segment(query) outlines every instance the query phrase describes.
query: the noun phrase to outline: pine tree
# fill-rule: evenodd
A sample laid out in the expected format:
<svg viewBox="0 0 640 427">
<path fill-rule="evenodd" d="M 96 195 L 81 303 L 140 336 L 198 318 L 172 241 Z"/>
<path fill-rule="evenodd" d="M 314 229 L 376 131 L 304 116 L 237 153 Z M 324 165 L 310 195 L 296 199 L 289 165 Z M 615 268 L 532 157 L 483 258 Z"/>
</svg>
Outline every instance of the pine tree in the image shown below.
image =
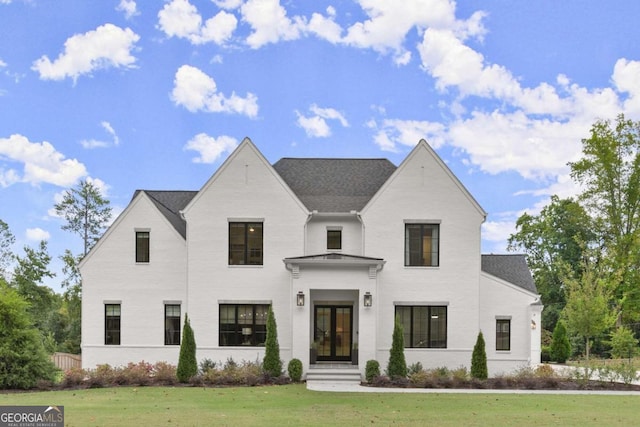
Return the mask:
<svg viewBox="0 0 640 427">
<path fill-rule="evenodd" d="M 198 369 L 196 355 L 196 344 L 193 330 L 191 327 L 187 314 L 185 314 L 185 318 L 180 349 L 179 360 L 176 373 L 178 380 L 183 383 L 189 382 L 190 378 L 196 375 Z"/>
<path fill-rule="evenodd" d="M 571 351 L 571 346 L 567 334 L 567 330 L 562 321 L 558 321 L 554 329 L 552 337 L 552 342 L 550 348 L 550 354 L 551 360 L 560 363 L 565 363 L 569 356 Z"/>
<path fill-rule="evenodd" d="M 483 335 L 481 330 L 478 335 L 476 343 L 474 347 L 472 355 L 471 368 L 471 377 L 482 380 L 487 379 L 488 377 L 487 359 L 485 347 L 485 343 Z"/>
<path fill-rule="evenodd" d="M 392 378 L 406 378 L 407 374 L 407 367 L 404 352 L 404 341 L 403 328 L 399 318 L 396 316 L 392 338 L 392 346 L 390 350 L 390 355 L 387 370 L 387 374 Z"/>
<path fill-rule="evenodd" d="M 270 306 L 268 311 L 265 350 L 265 355 L 263 361 L 263 370 L 271 376 L 274 377 L 279 377 L 282 373 L 282 362 L 280 358 L 279 344 L 278 344 L 276 319 L 271 306 Z"/>
</svg>

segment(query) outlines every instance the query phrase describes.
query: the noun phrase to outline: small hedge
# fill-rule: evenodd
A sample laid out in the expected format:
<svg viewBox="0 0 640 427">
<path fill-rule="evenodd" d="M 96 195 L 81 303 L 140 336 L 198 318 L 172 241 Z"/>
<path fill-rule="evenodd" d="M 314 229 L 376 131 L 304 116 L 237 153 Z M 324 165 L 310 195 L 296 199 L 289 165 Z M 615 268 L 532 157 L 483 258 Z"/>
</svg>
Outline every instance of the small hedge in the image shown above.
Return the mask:
<svg viewBox="0 0 640 427">
<path fill-rule="evenodd" d="M 288 364 L 287 370 L 290 379 L 294 382 L 300 382 L 302 376 L 303 370 L 303 366 L 302 362 L 298 359 L 294 358 Z"/>
<path fill-rule="evenodd" d="M 369 360 L 366 362 L 365 371 L 365 378 L 368 383 L 371 383 L 374 379 L 375 378 L 380 376 L 380 366 L 378 361 L 376 360 Z"/>
<path fill-rule="evenodd" d="M 59 388 L 97 388 L 119 386 L 137 386 L 178 385 L 177 367 L 166 362 L 159 362 L 152 364 L 142 361 L 137 363 L 131 363 L 123 367 L 112 367 L 107 364 L 98 366 L 94 369 L 87 370 L 78 368 L 71 369 L 65 372 L 59 385 L 49 383 L 38 388 L 44 389 Z M 262 364 L 258 361 L 253 362 L 245 361 L 238 363 L 230 358 L 224 363 L 215 363 L 205 359 L 201 364 L 201 370 L 189 379 L 187 386 L 252 386 L 277 384 L 275 385 L 287 384 L 293 381 L 299 381 L 302 371 L 302 362 L 294 358 L 290 363 L 289 377 L 283 376 L 273 377 L 263 370 Z M 300 373 L 297 380 L 295 378 L 296 371 Z"/>
</svg>

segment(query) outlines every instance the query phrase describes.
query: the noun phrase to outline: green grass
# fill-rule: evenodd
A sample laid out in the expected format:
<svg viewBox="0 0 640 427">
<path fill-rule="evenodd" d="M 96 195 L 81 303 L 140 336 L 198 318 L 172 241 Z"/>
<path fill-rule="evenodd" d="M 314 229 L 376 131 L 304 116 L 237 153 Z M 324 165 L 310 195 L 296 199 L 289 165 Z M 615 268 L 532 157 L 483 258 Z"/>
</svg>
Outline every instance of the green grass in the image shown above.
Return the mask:
<svg viewBox="0 0 640 427">
<path fill-rule="evenodd" d="M 286 386 L 229 388 L 155 387 L 128 387 L 67 391 L 0 394 L 0 405 L 64 405 L 66 426 L 183 426 L 306 425 L 408 425 L 495 426 L 562 425 L 637 425 L 640 396 L 496 394 L 430 394 L 366 393 L 337 393 L 308 391 L 303 384 Z"/>
</svg>

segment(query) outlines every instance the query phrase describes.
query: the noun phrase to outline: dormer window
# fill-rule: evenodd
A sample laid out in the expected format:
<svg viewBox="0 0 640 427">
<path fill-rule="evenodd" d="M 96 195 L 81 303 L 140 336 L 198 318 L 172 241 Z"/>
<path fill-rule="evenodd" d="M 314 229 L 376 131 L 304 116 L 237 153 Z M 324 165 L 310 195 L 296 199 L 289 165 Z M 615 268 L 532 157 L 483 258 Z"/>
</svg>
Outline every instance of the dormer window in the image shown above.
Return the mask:
<svg viewBox="0 0 640 427">
<path fill-rule="evenodd" d="M 327 228 L 327 250 L 342 250 L 342 229 L 337 227 L 333 228 Z"/>
</svg>

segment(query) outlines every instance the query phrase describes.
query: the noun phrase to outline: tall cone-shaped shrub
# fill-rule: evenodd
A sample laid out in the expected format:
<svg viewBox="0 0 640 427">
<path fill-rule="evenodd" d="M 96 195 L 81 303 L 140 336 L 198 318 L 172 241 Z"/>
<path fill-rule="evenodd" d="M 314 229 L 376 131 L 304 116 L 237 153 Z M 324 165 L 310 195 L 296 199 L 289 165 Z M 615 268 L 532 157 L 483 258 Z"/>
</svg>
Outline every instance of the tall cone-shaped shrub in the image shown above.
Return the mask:
<svg viewBox="0 0 640 427">
<path fill-rule="evenodd" d="M 567 331 L 563 321 L 559 320 L 556 324 L 553 333 L 552 337 L 552 341 L 550 349 L 550 354 L 551 360 L 560 363 L 565 363 L 570 355 L 571 351 L 571 345 L 567 335 Z"/>
<path fill-rule="evenodd" d="M 279 345 L 278 343 L 276 319 L 271 306 L 270 305 L 268 312 L 266 331 L 265 354 L 263 361 L 263 370 L 271 376 L 274 377 L 279 377 L 282 373 L 282 362 L 280 359 Z"/>
<path fill-rule="evenodd" d="M 187 313 L 185 314 L 185 318 L 180 349 L 179 360 L 176 373 L 178 381 L 184 383 L 188 382 L 191 378 L 197 374 L 198 369 L 196 355 L 196 344 L 193 330 L 190 325 Z"/>
<path fill-rule="evenodd" d="M 404 338 L 402 325 L 398 316 L 395 317 L 394 328 L 392 338 L 392 346 L 390 350 L 390 355 L 386 373 L 392 378 L 406 378 L 407 374 L 407 367 L 404 352 Z"/>
<path fill-rule="evenodd" d="M 487 360 L 484 337 L 481 330 L 478 335 L 476 343 L 474 347 L 472 355 L 471 368 L 471 377 L 482 380 L 487 379 L 488 375 Z"/>
</svg>

